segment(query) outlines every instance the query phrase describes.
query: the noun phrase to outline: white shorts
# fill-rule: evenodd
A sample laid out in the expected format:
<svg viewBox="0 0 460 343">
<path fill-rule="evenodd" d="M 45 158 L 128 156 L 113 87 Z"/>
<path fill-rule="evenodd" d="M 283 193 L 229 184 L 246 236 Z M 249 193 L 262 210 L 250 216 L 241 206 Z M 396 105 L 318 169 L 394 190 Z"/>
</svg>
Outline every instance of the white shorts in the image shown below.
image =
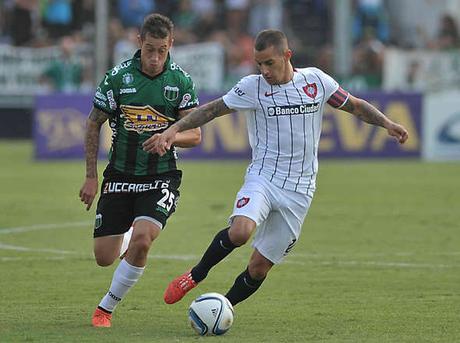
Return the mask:
<svg viewBox="0 0 460 343">
<path fill-rule="evenodd" d="M 275 264 L 280 263 L 293 247 L 299 238 L 303 222 L 310 206 L 312 200 L 311 196 L 280 188 L 272 184 L 262 176 L 254 175 L 246 175 L 245 182 L 237 195 L 232 214 L 229 219 L 230 223 L 235 216 L 245 216 L 255 221 L 257 226 L 252 245 L 255 248 L 265 257 Z"/>
</svg>

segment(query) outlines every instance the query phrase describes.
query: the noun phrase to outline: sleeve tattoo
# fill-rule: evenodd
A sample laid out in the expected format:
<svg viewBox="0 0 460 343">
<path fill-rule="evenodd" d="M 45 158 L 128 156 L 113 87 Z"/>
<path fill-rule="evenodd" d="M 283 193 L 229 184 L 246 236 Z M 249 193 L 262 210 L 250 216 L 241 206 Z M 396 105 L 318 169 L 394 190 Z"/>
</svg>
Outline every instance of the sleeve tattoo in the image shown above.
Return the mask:
<svg viewBox="0 0 460 343">
<path fill-rule="evenodd" d="M 383 127 L 388 118 L 385 115 L 372 105 L 366 101 L 361 99 L 352 99 L 354 100 L 349 99 L 341 109 L 350 113 L 354 115 L 363 121 L 373 125 L 377 125 Z"/>
<path fill-rule="evenodd" d="M 215 118 L 232 112 L 232 110 L 227 107 L 221 97 L 204 105 L 194 110 L 189 114 L 184 117 L 174 124 L 178 126 L 179 132 L 199 127 Z"/>
<path fill-rule="evenodd" d="M 92 178 L 97 177 L 97 158 L 99 146 L 99 142 L 100 130 L 103 123 L 108 119 L 108 115 L 104 112 L 98 109 L 93 108 L 87 119 L 87 123 L 85 139 L 86 170 L 86 177 L 90 177 Z"/>
</svg>

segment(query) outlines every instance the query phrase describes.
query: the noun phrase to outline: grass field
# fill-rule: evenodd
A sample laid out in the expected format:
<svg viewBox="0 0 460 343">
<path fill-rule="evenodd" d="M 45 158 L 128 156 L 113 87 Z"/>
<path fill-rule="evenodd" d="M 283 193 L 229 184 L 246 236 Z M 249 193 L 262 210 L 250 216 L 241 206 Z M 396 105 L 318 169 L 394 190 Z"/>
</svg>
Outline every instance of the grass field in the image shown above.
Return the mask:
<svg viewBox="0 0 460 343">
<path fill-rule="evenodd" d="M 301 239 L 283 264 L 276 266 L 257 294 L 237 306 L 234 326 L 222 337 L 197 337 L 188 325 L 187 308 L 194 297 L 208 291 L 225 292 L 245 266 L 250 252 L 249 246 L 241 248 L 214 269 L 203 283 L 182 301 L 174 305 L 165 305 L 161 297 L 168 281 L 197 261 L 216 231 L 224 226 L 245 170 L 246 162 L 180 163 L 184 173 L 181 202 L 177 211 L 158 240 L 153 245 L 145 274 L 115 311 L 112 329 L 95 329 L 90 326 L 90 315 L 108 287 L 115 266 L 107 268 L 96 267 L 92 255 L 92 224 L 95 211 L 86 212 L 77 195 L 84 175 L 84 162 L 33 162 L 31 143 L 2 141 L 0 148 L 0 342 L 363 342 L 460 342 L 460 207 L 460 164 L 450 163 L 431 164 L 414 161 L 321 161 L 318 182 L 318 190 L 303 229 Z"/>
</svg>

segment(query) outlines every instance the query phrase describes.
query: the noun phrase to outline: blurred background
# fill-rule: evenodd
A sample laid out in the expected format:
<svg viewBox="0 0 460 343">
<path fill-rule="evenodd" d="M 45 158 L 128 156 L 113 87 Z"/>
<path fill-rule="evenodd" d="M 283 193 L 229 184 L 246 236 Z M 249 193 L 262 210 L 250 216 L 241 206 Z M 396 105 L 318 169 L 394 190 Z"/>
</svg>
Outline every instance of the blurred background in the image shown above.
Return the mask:
<svg viewBox="0 0 460 343">
<path fill-rule="evenodd" d="M 407 127 L 412 137 L 405 146 L 399 146 L 386 136 L 384 130 L 377 130 L 330 109 L 325 112 L 320 157 L 399 158 L 422 158 L 428 160 L 460 160 L 460 38 L 459 34 L 460 0 L 139 0 L 2 0 L 0 7 L 0 139 L 29 139 L 34 141 L 36 159 L 83 157 L 83 136 L 86 117 L 91 108 L 91 98 L 97 84 L 107 69 L 131 57 L 137 48 L 137 35 L 144 16 L 154 11 L 170 16 L 175 25 L 175 44 L 171 56 L 194 78 L 202 104 L 227 92 L 242 76 L 257 72 L 253 60 L 253 41 L 257 32 L 266 28 L 279 28 L 287 34 L 294 54 L 293 63 L 296 67 L 317 66 L 336 78 L 345 89 L 372 102 L 382 111 Z M 244 116 L 233 115 L 219 119 L 204 128 L 202 146 L 182 152 L 182 157 L 199 158 L 245 158 L 249 156 L 249 145 L 246 138 Z M 106 129 L 101 157 L 105 155 L 110 141 L 110 132 Z"/>
</svg>

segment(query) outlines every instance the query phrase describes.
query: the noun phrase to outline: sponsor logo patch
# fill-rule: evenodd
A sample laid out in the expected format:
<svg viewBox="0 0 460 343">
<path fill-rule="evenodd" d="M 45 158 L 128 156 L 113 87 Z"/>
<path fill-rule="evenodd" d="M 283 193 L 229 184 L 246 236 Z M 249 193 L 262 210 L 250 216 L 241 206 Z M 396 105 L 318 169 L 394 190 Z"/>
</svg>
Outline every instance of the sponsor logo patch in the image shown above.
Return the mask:
<svg viewBox="0 0 460 343">
<path fill-rule="evenodd" d="M 98 87 L 96 92 L 95 94 L 95 98 L 97 98 L 102 101 L 107 101 L 107 97 L 101 92 L 101 88 L 99 87 Z"/>
<path fill-rule="evenodd" d="M 132 62 L 131 60 L 129 61 L 127 61 L 115 66 L 112 70 L 111 75 L 114 76 L 122 69 L 124 69 L 130 66 Z"/>
<path fill-rule="evenodd" d="M 237 86 L 236 86 L 234 87 L 233 88 L 234 92 L 239 96 L 241 97 L 242 96 L 246 94 L 246 93 Z"/>
<path fill-rule="evenodd" d="M 96 98 L 93 99 L 94 103 L 103 108 L 107 108 L 106 105 L 106 103 Z"/>
<path fill-rule="evenodd" d="M 140 183 L 118 182 L 108 182 L 104 184 L 103 194 L 116 193 L 137 193 L 146 192 L 152 190 L 161 189 L 165 189 L 169 188 L 169 180 L 164 181 L 160 180 L 156 180 L 155 182 L 151 183 Z"/>
<path fill-rule="evenodd" d="M 310 115 L 318 111 L 321 105 L 317 102 L 317 103 L 304 104 L 298 105 L 278 106 L 274 106 L 268 107 L 268 116 L 273 117 L 273 116 L 294 115 Z"/>
<path fill-rule="evenodd" d="M 138 133 L 148 132 L 161 130 L 167 128 L 170 121 L 175 121 L 175 120 L 164 115 L 149 105 L 145 106 L 139 106 L 123 105 L 120 107 L 122 112 L 122 117 L 125 119 L 124 124 L 124 128 L 129 131 L 134 131 Z"/>
<path fill-rule="evenodd" d="M 246 197 L 242 197 L 244 198 L 239 199 L 236 204 L 237 208 L 241 208 L 248 204 L 250 200 L 250 198 Z"/>
<path fill-rule="evenodd" d="M 136 93 L 137 91 L 137 89 L 133 87 L 131 88 L 121 88 L 120 91 L 120 95 L 123 94 L 129 94 Z"/>
<path fill-rule="evenodd" d="M 191 99 L 192 98 L 190 94 L 189 93 L 185 93 L 183 96 L 179 106 L 179 108 L 182 108 L 186 106 L 187 104 Z"/>
<path fill-rule="evenodd" d="M 113 110 L 115 110 L 117 108 L 117 104 L 114 98 L 114 95 L 113 90 L 108 90 L 106 94 L 109 101 L 109 107 Z"/>
<path fill-rule="evenodd" d="M 177 70 L 183 73 L 184 76 L 189 77 L 190 77 L 190 75 L 182 69 L 179 65 L 174 62 L 170 65 L 171 70 Z"/>
</svg>

